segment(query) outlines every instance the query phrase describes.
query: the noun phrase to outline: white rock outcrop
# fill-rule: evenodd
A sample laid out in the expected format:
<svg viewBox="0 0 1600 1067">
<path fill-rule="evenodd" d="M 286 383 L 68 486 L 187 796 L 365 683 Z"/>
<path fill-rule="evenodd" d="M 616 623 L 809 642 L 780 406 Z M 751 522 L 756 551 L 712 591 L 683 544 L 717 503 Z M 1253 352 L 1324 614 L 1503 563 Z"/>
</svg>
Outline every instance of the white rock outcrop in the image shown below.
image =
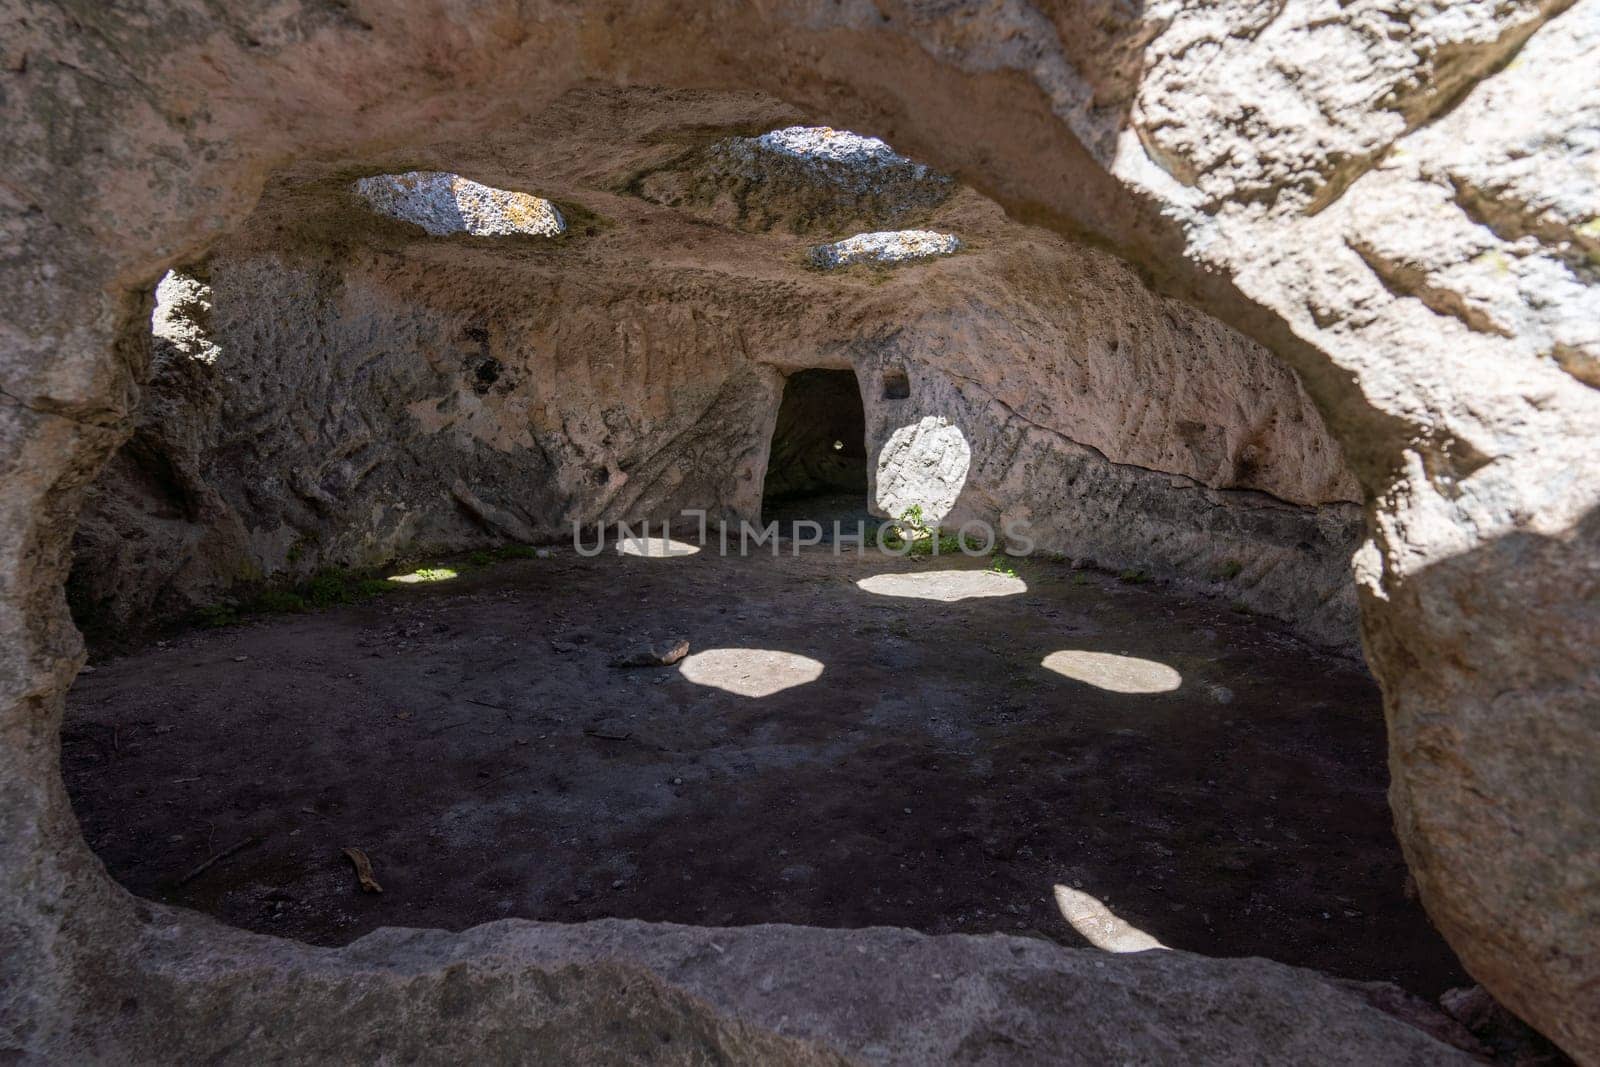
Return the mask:
<svg viewBox="0 0 1600 1067">
<path fill-rule="evenodd" d="M 376 211 L 419 226 L 434 237 L 460 233 L 476 236 L 526 235 L 549 237 L 560 236 L 566 229 L 561 213 L 551 201 L 525 193 L 493 188 L 448 172 L 412 172 L 371 176 L 357 180 L 352 188 Z"/>
<path fill-rule="evenodd" d="M 859 234 L 834 243 L 814 247 L 810 254 L 812 263 L 822 269 L 832 269 L 860 263 L 894 264 L 913 260 L 952 255 L 961 248 L 961 241 L 954 235 L 924 230 L 902 230 Z"/>
</svg>

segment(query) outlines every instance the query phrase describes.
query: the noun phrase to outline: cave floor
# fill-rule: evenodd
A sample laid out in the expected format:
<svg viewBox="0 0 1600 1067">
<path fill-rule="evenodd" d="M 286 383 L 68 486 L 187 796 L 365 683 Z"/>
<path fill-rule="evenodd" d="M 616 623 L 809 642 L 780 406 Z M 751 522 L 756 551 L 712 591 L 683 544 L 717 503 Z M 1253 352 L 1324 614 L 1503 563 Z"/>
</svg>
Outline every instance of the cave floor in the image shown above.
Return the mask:
<svg viewBox="0 0 1600 1067">
<path fill-rule="evenodd" d="M 332 945 L 384 926 L 461 927 L 510 916 L 569 922 L 612 916 L 708 925 L 902 926 L 935 933 L 1006 931 L 1082 946 L 1051 898 L 1058 882 L 1097 895 L 1117 915 L 1170 946 L 1218 956 L 1258 955 L 1351 978 L 1391 980 L 1429 997 L 1467 978 L 1405 888 L 1406 870 L 1391 831 L 1379 692 L 1360 664 L 1309 649 L 1277 625 L 1212 602 L 1036 558 L 1017 563 L 1020 581 L 982 572 L 987 561 L 858 559 L 815 548 L 795 557 L 580 558 L 570 548 L 397 590 L 360 605 L 189 632 L 97 665 L 74 684 L 62 740 L 64 776 L 87 839 L 117 879 L 141 896 L 194 908 L 244 928 Z M 689 639 L 692 657 L 675 667 L 610 667 L 615 655 L 676 635 Z M 864 591 L 856 580 L 890 572 L 937 594 L 1010 593 L 944 602 Z M 1049 653 L 1076 650 L 1130 657 L 1087 661 L 1077 681 L 1040 665 Z M 360 892 L 345 846 L 368 853 L 382 894 Z"/>
</svg>

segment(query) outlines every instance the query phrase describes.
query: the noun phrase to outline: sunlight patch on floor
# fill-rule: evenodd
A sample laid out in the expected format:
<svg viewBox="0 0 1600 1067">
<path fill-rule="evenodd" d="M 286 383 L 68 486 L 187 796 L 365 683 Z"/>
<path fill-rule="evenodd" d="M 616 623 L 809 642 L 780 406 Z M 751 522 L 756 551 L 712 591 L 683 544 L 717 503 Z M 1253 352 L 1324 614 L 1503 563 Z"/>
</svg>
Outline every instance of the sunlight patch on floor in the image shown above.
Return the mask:
<svg viewBox="0 0 1600 1067">
<path fill-rule="evenodd" d="M 1045 656 L 1041 663 L 1045 668 L 1065 677 L 1112 692 L 1131 694 L 1144 694 L 1168 692 L 1178 689 L 1182 683 L 1182 675 L 1176 670 L 1159 662 L 1125 655 L 1077 650 L 1060 650 Z"/>
<path fill-rule="evenodd" d="M 877 574 L 858 580 L 856 584 L 863 591 L 883 596 L 920 599 L 950 603 L 970 599 L 1018 595 L 1027 591 L 1027 584 L 1018 577 L 987 570 L 965 569 L 888 573 Z"/>
<path fill-rule="evenodd" d="M 453 569 L 445 567 L 425 567 L 406 574 L 391 576 L 386 580 L 393 582 L 405 584 L 414 584 L 434 582 L 449 580 L 458 577 L 458 573 Z"/>
<path fill-rule="evenodd" d="M 1168 948 L 1157 939 L 1133 926 L 1117 916 L 1097 898 L 1087 893 L 1062 885 L 1054 885 L 1053 890 L 1056 904 L 1064 919 L 1083 937 L 1097 948 L 1114 953 L 1126 953 Z"/>
<path fill-rule="evenodd" d="M 619 554 L 651 558 L 668 558 L 694 555 L 700 551 L 700 547 L 689 543 L 657 537 L 650 538 L 628 538 L 617 541 L 616 550 Z"/>
<path fill-rule="evenodd" d="M 746 697 L 761 698 L 814 681 L 822 674 L 825 665 L 814 659 L 785 651 L 753 648 L 716 648 L 690 655 L 680 663 L 680 672 L 686 680 Z"/>
</svg>

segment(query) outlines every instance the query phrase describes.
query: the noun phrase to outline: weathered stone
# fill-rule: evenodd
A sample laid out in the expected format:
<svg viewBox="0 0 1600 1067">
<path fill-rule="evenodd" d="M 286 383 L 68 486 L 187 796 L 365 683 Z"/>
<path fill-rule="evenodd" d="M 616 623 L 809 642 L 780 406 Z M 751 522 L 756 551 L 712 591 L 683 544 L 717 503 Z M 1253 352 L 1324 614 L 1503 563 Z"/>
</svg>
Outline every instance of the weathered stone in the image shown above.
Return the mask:
<svg viewBox="0 0 1600 1067">
<path fill-rule="evenodd" d="M 528 194 L 492 188 L 454 174 L 416 171 L 399 174 L 377 175 L 357 180 L 353 190 L 379 212 L 416 225 L 435 237 L 463 232 L 474 236 L 505 236 L 517 234 L 551 237 L 565 233 L 565 223 L 554 203 Z"/>
<path fill-rule="evenodd" d="M 645 175 L 636 186 L 646 200 L 681 208 L 737 228 L 763 231 L 781 227 L 796 233 L 838 232 L 854 225 L 890 225 L 926 216 L 953 195 L 955 182 L 896 152 L 881 140 L 831 128 L 792 126 L 749 138 L 728 138 Z"/>
<path fill-rule="evenodd" d="M 338 951 L 268 940 L 155 908 L 142 946 L 137 992 L 119 1002 L 91 1003 L 77 1019 L 47 1019 L 27 1047 L 82 1061 L 152 1062 L 252 1059 L 536 1060 L 578 1063 L 728 1061 L 795 1064 L 981 1062 L 1000 1056 L 1008 1063 L 1159 1062 L 1182 1057 L 1216 1064 L 1282 1062 L 1436 1064 L 1473 1061 L 1461 1052 L 1317 975 L 1261 960 L 1211 960 L 1173 951 L 1114 956 L 1016 937 L 928 936 L 892 929 L 833 931 L 779 925 L 720 929 L 608 920 L 571 926 L 507 920 L 463 932 L 383 930 Z M 1059 1010 L 1092 1003 L 1093 1011 Z"/>
<path fill-rule="evenodd" d="M 294 1049 L 349 1055 L 338 1010 L 296 1011 L 359 988 L 304 975 L 340 955 L 246 938 L 191 920 L 146 922 L 82 846 L 60 785 L 56 755 L 61 696 L 83 656 L 60 595 L 84 490 L 128 433 L 146 366 L 149 292 L 167 268 L 193 262 L 247 217 L 270 168 L 312 158 L 339 180 L 384 169 L 460 167 L 503 187 L 537 188 L 567 202 L 575 188 L 529 180 L 539 116 L 626 145 L 599 164 L 618 187 L 668 165 L 708 130 L 760 130 L 814 116 L 884 137 L 1030 219 L 1095 234 L 1167 286 L 1265 344 L 1294 370 L 1361 483 L 1369 537 L 1357 560 L 1367 655 L 1386 692 L 1398 830 L 1428 909 L 1475 977 L 1583 1061 L 1600 1059 L 1594 992 L 1600 953 L 1593 874 L 1600 845 L 1597 703 L 1600 405 L 1585 340 L 1561 340 L 1572 285 L 1487 302 L 1511 336 L 1476 329 L 1449 310 L 1486 306 L 1447 265 L 1413 260 L 1383 237 L 1448 208 L 1428 186 L 1447 173 L 1498 237 L 1593 283 L 1572 258 L 1592 235 L 1580 176 L 1589 173 L 1595 0 L 1325 5 L 1308 0 L 1122 5 L 757 5 L 488 3 L 465 15 L 424 0 L 387 5 L 380 17 L 359 5 L 99 6 L 12 2 L 4 9 L 0 293 L 0 518 L 0 1048 L 47 1060 L 174 1058 L 276 1044 L 277 1027 L 297 1027 Z M 516 974 L 496 969 L 463 996 L 445 973 L 370 1003 L 383 1021 L 360 1030 L 413 1050 L 432 1019 L 519 1020 Z M 1251 1049 L 1244 1032 L 1298 1041 L 1284 1058 L 1399 1058 L 1356 1043 L 1319 996 L 1281 1015 L 1253 1014 L 1215 1051 L 1186 1030 L 1163 1054 Z M 1037 1019 L 1116 1018 L 1097 1039 L 1144 1033 L 1159 996 L 1114 1016 L 1115 990 L 1097 983 L 1076 996 L 1038 997 Z M 661 85 L 682 122 L 648 149 L 630 135 L 644 119 L 600 94 L 574 104 L 564 93 L 593 85 Z M 708 84 L 769 94 L 756 127 L 705 93 Z M 698 1041 L 710 1024 L 680 1003 L 651 1017 Z M 607 1022 L 606 975 L 567 1002 Z M 718 1046 L 731 1060 L 785 1055 L 769 1038 Z M 728 261 L 758 279 L 784 246 L 774 231 L 761 254 Z M 551 1031 L 551 1059 L 578 1058 L 571 1030 Z M 907 271 L 924 279 L 979 259 L 971 253 Z M 923 219 L 822 226 L 826 236 Z M 594 204 L 621 219 L 629 196 L 595 197 Z M 445 994 L 490 1013 L 447 1016 Z M 365 968 L 380 971 L 391 945 L 373 943 Z M 1084 469 L 1123 462 L 1097 444 Z M 1196 478 L 1195 502 L 1231 490 Z M 1219 1001 L 1251 1011 L 1252 997 L 1229 991 Z M 976 246 L 980 230 L 938 221 Z M 1415 178 L 1387 168 L 1416 154 Z M 1217 1034 L 1212 1000 L 1197 1032 Z M 1562 277 L 1530 261 L 1528 279 Z"/>
<path fill-rule="evenodd" d="M 953 235 L 923 230 L 905 230 L 859 234 L 838 242 L 813 248 L 811 252 L 812 263 L 823 269 L 832 269 L 859 263 L 891 264 L 953 254 L 961 248 L 960 240 Z"/>
<path fill-rule="evenodd" d="M 1355 542 L 1354 481 L 1296 380 L 1269 353 L 1205 316 L 1149 292 L 1127 268 L 1106 256 L 1004 220 L 988 201 L 964 190 L 944 209 L 985 238 L 986 248 L 896 282 L 864 286 L 820 277 L 781 251 L 732 233 L 689 269 L 653 260 L 650 247 L 705 232 L 677 211 L 628 201 L 627 230 L 582 253 L 529 259 L 517 247 L 396 237 L 375 220 L 346 212 L 339 189 L 303 179 L 272 188 L 243 236 L 208 259 L 205 304 L 157 301 L 160 330 L 210 347 L 198 366 L 160 335 L 144 430 L 114 463 L 80 527 L 72 593 L 79 619 L 99 635 L 181 615 L 263 581 L 304 581 L 324 567 L 379 567 L 397 556 L 569 538 L 572 523 L 674 519 L 685 508 L 732 520 L 758 518 L 762 493 L 794 489 L 771 475 L 781 375 L 809 365 L 853 368 L 868 417 L 847 455 L 868 454 L 872 509 L 892 518 L 917 505 L 928 519 L 1031 524 L 1037 547 L 1149 570 L 1293 621 L 1317 642 L 1353 646 L 1354 600 L 1346 562 Z M 909 367 L 904 396 L 890 396 L 879 380 Z M 542 175 L 536 184 L 575 188 L 573 174 Z M 547 135 L 541 142 L 577 157 L 574 142 Z M 637 94 L 641 112 L 660 103 L 654 94 Z"/>
</svg>

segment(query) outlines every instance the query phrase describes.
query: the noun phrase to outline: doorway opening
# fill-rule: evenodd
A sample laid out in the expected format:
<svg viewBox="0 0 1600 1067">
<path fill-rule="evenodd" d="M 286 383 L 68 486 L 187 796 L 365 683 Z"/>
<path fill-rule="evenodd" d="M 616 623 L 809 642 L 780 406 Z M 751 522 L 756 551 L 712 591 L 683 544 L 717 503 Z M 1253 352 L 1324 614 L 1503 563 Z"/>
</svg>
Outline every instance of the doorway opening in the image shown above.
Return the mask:
<svg viewBox="0 0 1600 1067">
<path fill-rule="evenodd" d="M 772 439 L 762 503 L 762 522 L 778 522 L 780 537 L 793 537 L 796 523 L 812 520 L 822 527 L 824 541 L 831 540 L 835 521 L 845 533 L 853 533 L 858 522 L 869 528 L 873 521 L 867 506 L 868 478 L 864 410 L 859 382 L 854 371 L 813 369 L 796 372 L 786 380 Z"/>
</svg>

